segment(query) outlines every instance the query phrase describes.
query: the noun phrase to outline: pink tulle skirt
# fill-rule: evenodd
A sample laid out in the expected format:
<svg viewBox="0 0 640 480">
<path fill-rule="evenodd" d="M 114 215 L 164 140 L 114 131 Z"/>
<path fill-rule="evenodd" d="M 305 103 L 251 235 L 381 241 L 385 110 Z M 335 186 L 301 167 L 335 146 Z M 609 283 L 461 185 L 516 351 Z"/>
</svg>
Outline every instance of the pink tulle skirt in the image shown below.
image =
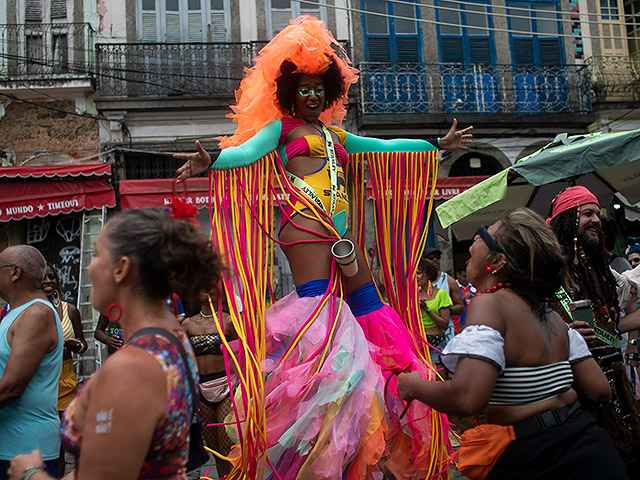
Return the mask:
<svg viewBox="0 0 640 480">
<path fill-rule="evenodd" d="M 265 375 L 265 408 L 267 417 L 267 455 L 281 479 L 361 479 L 382 478 L 380 461 L 384 453 L 387 428 L 382 397 L 384 380 L 375 358 L 379 353 L 373 351 L 362 330 L 346 303 L 341 300 L 340 312 L 335 323 L 336 315 L 328 301 L 287 358 L 283 360 L 283 356 L 297 334 L 317 308 L 322 297 L 299 297 L 294 291 L 268 309 L 266 315 L 267 357 L 263 364 Z M 332 325 L 336 325 L 326 348 L 317 353 L 322 346 Z M 264 478 L 278 478 L 269 469 Z"/>
<path fill-rule="evenodd" d="M 447 458 L 452 449 L 446 433 L 449 425 L 446 416 L 417 401 L 412 401 L 404 416 L 400 418 L 406 404 L 399 396 L 397 388 L 397 379 L 391 378 L 388 382 L 385 398 L 385 406 L 389 428 L 386 440 L 386 449 L 383 462 L 386 469 L 398 479 L 421 479 L 426 477 L 430 469 L 432 474 L 447 470 L 446 465 L 436 466 L 429 465 L 433 458 Z M 364 316 L 356 317 L 367 339 L 373 346 L 372 350 L 386 382 L 394 367 L 403 367 L 411 365 L 410 371 L 418 371 L 423 379 L 435 380 L 436 375 L 433 368 L 428 368 L 424 361 L 420 359 L 412 342 L 410 333 L 395 310 L 387 305 Z M 432 449 L 441 449 L 440 455 L 433 455 Z M 439 432 L 438 437 L 434 442 L 432 432 Z"/>
</svg>

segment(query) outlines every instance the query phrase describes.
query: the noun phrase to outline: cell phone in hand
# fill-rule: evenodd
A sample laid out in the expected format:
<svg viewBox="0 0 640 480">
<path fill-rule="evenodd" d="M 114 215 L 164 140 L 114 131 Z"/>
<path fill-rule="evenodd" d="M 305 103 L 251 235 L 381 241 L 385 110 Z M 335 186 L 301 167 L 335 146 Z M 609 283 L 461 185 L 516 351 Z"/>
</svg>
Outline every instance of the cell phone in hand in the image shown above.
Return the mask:
<svg viewBox="0 0 640 480">
<path fill-rule="evenodd" d="M 570 303 L 572 315 L 574 321 L 583 321 L 589 324 L 590 328 L 594 328 L 595 326 L 593 318 L 592 303 L 590 300 L 581 300 Z"/>
</svg>

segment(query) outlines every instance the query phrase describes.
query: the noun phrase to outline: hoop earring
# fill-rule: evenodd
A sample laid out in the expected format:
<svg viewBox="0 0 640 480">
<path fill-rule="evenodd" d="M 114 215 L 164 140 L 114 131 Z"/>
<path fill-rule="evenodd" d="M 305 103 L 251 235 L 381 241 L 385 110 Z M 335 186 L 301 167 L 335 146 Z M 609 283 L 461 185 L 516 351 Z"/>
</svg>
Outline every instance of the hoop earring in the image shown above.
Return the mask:
<svg viewBox="0 0 640 480">
<path fill-rule="evenodd" d="M 61 302 L 59 296 L 58 291 L 54 289 L 53 292 L 52 296 L 53 296 L 53 302 L 54 307 L 58 308 L 60 306 Z"/>
<path fill-rule="evenodd" d="M 110 305 L 107 311 L 107 316 L 109 321 L 113 322 L 117 322 L 121 319 L 122 315 L 122 310 L 121 305 L 113 303 L 115 304 Z M 118 311 L 117 316 L 118 317 L 112 317 L 111 313 L 114 308 Z"/>
</svg>

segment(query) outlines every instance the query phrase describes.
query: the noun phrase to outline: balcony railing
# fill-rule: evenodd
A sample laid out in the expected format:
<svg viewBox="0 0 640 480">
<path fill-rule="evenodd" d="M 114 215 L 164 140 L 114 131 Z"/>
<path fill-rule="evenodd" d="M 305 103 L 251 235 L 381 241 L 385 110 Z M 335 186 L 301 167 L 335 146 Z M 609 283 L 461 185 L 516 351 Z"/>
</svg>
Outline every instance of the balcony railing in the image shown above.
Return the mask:
<svg viewBox="0 0 640 480">
<path fill-rule="evenodd" d="M 89 23 L 30 23 L 26 24 L 0 24 L 0 82 L 23 80 L 75 79 L 88 77 L 93 72 L 94 40 L 94 31 Z"/>
<path fill-rule="evenodd" d="M 632 58 L 625 56 L 595 56 L 587 59 L 586 62 L 590 72 L 591 86 L 595 101 L 603 101 L 607 102 L 616 101 L 636 101 L 640 100 L 640 57 Z"/>
<path fill-rule="evenodd" d="M 166 44 L 153 43 L 137 44 L 97 44 L 96 51 L 98 68 L 97 89 L 97 100 L 124 98 L 150 99 L 172 97 L 195 98 L 219 98 L 232 97 L 244 75 L 243 69 L 251 64 L 251 60 L 265 44 L 263 41 L 249 43 L 212 43 Z"/>
<path fill-rule="evenodd" d="M 360 107 L 364 114 L 372 115 L 442 113 L 467 113 L 488 114 L 505 113 L 528 114 L 561 113 L 587 113 L 591 108 L 588 71 L 585 66 L 569 65 L 493 65 L 459 64 L 413 64 L 361 63 L 359 67 L 361 72 L 360 85 Z"/>
<path fill-rule="evenodd" d="M 143 99 L 185 98 L 232 99 L 244 75 L 244 68 L 252 65 L 252 60 L 267 42 L 247 42 L 243 43 L 184 43 L 178 44 L 156 43 L 100 44 L 96 45 L 97 73 L 97 100 L 118 100 L 126 98 Z M 341 45 L 348 51 L 348 42 L 340 41 Z"/>
</svg>

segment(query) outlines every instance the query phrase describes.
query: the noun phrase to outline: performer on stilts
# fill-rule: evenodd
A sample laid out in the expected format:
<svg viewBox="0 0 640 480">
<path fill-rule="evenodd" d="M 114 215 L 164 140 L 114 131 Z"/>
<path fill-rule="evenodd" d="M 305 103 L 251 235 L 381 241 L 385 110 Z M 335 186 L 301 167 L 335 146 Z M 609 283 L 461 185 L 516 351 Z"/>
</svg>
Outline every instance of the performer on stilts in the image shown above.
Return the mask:
<svg viewBox="0 0 640 480">
<path fill-rule="evenodd" d="M 196 141 L 197 153 L 174 155 L 188 162 L 178 169 L 179 182 L 210 168 L 223 170 L 249 166 L 276 150 L 298 197 L 284 206 L 278 240 L 289 262 L 297 289 L 270 307 L 265 316 L 267 353 L 262 365 L 265 374 L 264 401 L 267 428 L 266 449 L 270 465 L 264 478 L 299 479 L 382 478 L 382 472 L 403 479 L 419 479 L 437 472 L 446 479 L 446 467 L 430 465 L 432 444 L 431 422 L 443 422 L 441 415 L 422 404 L 412 403 L 403 418 L 404 403 L 388 380 L 397 367 L 419 372 L 424 379 L 435 378 L 434 369 L 421 359 L 416 345 L 398 313 L 380 300 L 365 256 L 347 229 L 350 207 L 343 170 L 350 154 L 365 152 L 421 152 L 439 149 L 453 150 L 471 142 L 470 127 L 456 131 L 456 121 L 444 138 L 430 140 L 383 140 L 354 136 L 337 127 L 345 116 L 348 88 L 357 81 L 357 70 L 351 67 L 345 53 L 322 22 L 307 16 L 295 20 L 263 48 L 236 93 L 237 102 L 231 116 L 238 125 L 234 136 L 220 140 L 222 151 L 213 165 L 209 155 Z M 331 246 L 340 238 L 353 242 L 358 270 L 354 276 L 336 275 Z"/>
</svg>

